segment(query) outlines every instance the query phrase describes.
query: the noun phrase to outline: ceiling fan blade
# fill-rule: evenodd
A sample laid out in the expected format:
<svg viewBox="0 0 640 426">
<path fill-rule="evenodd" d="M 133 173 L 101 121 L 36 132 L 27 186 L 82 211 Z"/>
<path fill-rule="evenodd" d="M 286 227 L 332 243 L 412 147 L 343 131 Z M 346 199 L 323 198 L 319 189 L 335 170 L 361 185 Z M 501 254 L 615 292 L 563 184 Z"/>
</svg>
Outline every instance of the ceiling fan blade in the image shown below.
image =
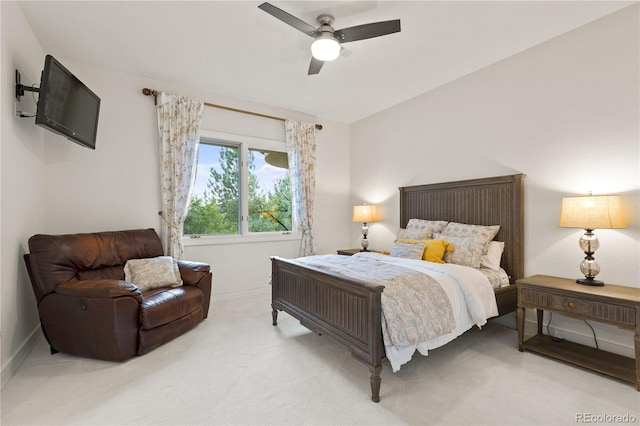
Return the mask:
<svg viewBox="0 0 640 426">
<path fill-rule="evenodd" d="M 287 24 L 312 37 L 315 37 L 316 33 L 316 28 L 294 16 L 266 2 L 258 6 L 262 10 L 266 12 Z"/>
<path fill-rule="evenodd" d="M 401 31 L 400 24 L 400 20 L 389 20 L 391 21 L 386 21 L 361 25 L 338 30 L 333 33 L 334 37 L 341 43 L 351 42 L 395 33 Z"/>
<path fill-rule="evenodd" d="M 325 62 L 312 57 L 309 68 L 308 73 L 308 75 L 314 75 L 319 73 L 324 63 Z"/>
</svg>

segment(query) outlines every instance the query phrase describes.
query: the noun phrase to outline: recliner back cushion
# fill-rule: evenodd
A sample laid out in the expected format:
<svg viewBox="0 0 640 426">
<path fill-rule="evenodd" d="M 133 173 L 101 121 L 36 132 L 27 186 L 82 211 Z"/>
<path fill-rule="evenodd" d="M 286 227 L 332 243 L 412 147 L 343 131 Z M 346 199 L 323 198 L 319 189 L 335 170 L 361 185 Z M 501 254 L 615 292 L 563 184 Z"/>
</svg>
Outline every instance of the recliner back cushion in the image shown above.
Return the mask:
<svg viewBox="0 0 640 426">
<path fill-rule="evenodd" d="M 130 259 L 155 257 L 164 255 L 160 239 L 154 229 L 133 230 L 93 233 L 58 235 L 35 235 L 29 239 L 29 250 L 28 261 L 33 279 L 34 290 L 38 302 L 47 294 L 55 290 L 56 286 L 65 282 L 90 279 L 124 279 L 124 264 Z"/>
</svg>

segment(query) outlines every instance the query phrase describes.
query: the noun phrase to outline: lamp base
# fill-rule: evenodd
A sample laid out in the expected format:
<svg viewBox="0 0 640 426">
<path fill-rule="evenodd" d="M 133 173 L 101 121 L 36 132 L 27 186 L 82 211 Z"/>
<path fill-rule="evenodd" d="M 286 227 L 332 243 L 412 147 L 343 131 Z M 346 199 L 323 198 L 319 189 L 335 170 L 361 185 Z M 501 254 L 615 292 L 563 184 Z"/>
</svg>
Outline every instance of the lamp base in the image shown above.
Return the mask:
<svg viewBox="0 0 640 426">
<path fill-rule="evenodd" d="M 596 280 L 592 278 L 586 278 L 578 279 L 577 278 L 576 283 L 583 285 L 594 286 L 603 286 L 605 285 L 603 281 Z"/>
</svg>

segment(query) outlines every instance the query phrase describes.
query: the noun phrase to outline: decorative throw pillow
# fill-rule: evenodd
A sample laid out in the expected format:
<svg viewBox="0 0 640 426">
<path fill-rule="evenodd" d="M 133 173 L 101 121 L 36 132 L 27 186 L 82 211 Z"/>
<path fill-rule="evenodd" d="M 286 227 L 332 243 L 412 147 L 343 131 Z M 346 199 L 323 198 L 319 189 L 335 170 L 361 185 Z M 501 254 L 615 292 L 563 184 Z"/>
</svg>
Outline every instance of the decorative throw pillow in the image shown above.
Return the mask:
<svg viewBox="0 0 640 426">
<path fill-rule="evenodd" d="M 421 242 L 412 243 L 400 242 L 395 242 L 390 255 L 390 256 L 397 257 L 412 259 L 421 259 L 425 248 L 425 244 Z"/>
<path fill-rule="evenodd" d="M 444 221 L 436 221 L 413 218 L 408 221 L 406 229 L 411 230 L 425 230 L 425 236 L 417 239 L 429 239 L 433 238 L 433 233 L 440 232 L 444 229 L 448 222 Z"/>
<path fill-rule="evenodd" d="M 465 224 L 454 222 L 449 222 L 442 232 L 443 237 L 448 237 L 450 236 L 466 238 L 475 238 L 480 240 L 483 245 L 483 250 L 482 255 L 487 253 L 489 242 L 493 240 L 493 239 L 500 229 L 499 225 L 488 226 Z"/>
<path fill-rule="evenodd" d="M 124 268 L 125 276 L 125 280 L 134 284 L 142 291 L 163 287 L 177 287 L 183 285 L 178 266 L 177 261 L 169 256 L 160 256 L 155 258 L 135 259 L 131 259 L 127 261 Z"/>
<path fill-rule="evenodd" d="M 438 263 L 445 263 L 443 259 L 446 251 L 451 251 L 454 249 L 452 244 L 444 240 L 440 239 L 412 240 L 413 239 L 397 239 L 396 242 L 417 243 L 425 243 L 425 248 L 422 256 L 422 260 Z"/>
<path fill-rule="evenodd" d="M 483 254 L 484 244 L 482 240 L 477 238 L 468 238 L 451 236 L 447 236 L 440 234 L 435 234 L 436 238 L 444 239 L 453 245 L 453 251 L 445 252 L 444 257 L 445 262 L 476 268 L 480 268 L 480 260 Z"/>
<path fill-rule="evenodd" d="M 494 241 L 490 241 L 487 253 L 482 256 L 480 263 L 480 268 L 487 268 L 495 270 L 499 270 L 500 268 L 501 259 L 504 249 L 504 242 Z"/>
<path fill-rule="evenodd" d="M 428 234 L 426 229 L 402 229 L 402 228 L 397 231 L 396 236 L 397 239 L 408 239 L 417 240 L 428 239 L 427 234 Z"/>
</svg>

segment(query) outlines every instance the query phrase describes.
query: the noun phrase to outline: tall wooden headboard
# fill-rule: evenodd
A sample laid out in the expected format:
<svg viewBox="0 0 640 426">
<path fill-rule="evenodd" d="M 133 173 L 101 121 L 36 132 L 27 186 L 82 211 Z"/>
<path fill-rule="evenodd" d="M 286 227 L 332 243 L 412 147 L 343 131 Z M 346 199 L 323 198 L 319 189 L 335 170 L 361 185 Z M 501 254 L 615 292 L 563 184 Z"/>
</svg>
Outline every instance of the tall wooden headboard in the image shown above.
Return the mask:
<svg viewBox="0 0 640 426">
<path fill-rule="evenodd" d="M 494 240 L 506 242 L 501 265 L 509 275 L 512 281 L 524 277 L 524 208 L 523 173 L 505 176 L 413 186 L 400 187 L 400 227 L 404 228 L 410 218 L 432 220 L 442 220 L 481 225 L 500 225 L 500 229 Z"/>
</svg>

